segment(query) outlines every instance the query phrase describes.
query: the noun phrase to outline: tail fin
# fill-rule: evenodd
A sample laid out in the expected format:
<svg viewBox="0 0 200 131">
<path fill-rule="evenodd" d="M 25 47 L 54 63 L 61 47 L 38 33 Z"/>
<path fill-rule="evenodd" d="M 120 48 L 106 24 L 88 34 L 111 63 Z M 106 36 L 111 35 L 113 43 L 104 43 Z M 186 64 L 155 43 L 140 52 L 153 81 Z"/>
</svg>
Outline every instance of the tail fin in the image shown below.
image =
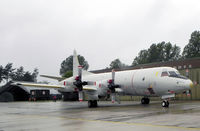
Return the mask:
<svg viewBox="0 0 200 131">
<path fill-rule="evenodd" d="M 76 50 L 74 50 L 73 57 L 73 77 L 74 79 L 77 75 L 78 77 L 78 66 L 80 66 L 77 55 Z M 82 74 L 85 75 L 94 74 L 92 73 L 87 71 L 83 69 L 83 70 Z"/>
<path fill-rule="evenodd" d="M 78 59 L 77 55 L 76 50 L 74 50 L 73 57 L 73 77 L 76 77 L 78 74 L 78 66 L 80 65 Z"/>
</svg>

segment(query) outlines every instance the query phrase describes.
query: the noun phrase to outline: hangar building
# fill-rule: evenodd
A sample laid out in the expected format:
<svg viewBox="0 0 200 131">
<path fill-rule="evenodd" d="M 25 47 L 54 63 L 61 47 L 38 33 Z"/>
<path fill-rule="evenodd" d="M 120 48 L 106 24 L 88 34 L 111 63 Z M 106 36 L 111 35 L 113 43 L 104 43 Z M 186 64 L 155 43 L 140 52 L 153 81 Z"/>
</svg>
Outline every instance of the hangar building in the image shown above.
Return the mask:
<svg viewBox="0 0 200 131">
<path fill-rule="evenodd" d="M 59 97 L 61 97 L 59 92 L 53 89 L 46 89 L 42 88 L 28 87 L 16 85 L 12 85 L 11 83 L 13 82 L 8 82 L 7 84 L 1 87 L 0 88 L 0 102 L 17 101 L 25 101 L 30 100 L 30 99 L 33 95 L 39 99 L 37 100 L 44 100 L 51 99 L 52 95 L 56 95 L 58 99 L 62 99 Z"/>
</svg>

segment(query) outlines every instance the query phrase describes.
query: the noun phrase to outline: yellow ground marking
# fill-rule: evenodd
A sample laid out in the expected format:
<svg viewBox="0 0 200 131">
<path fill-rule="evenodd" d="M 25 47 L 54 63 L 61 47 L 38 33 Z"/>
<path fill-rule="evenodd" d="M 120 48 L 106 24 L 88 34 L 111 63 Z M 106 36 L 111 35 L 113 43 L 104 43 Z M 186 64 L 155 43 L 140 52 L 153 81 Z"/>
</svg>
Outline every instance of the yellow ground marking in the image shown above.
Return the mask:
<svg viewBox="0 0 200 131">
<path fill-rule="evenodd" d="M 82 118 L 74 118 L 70 117 L 56 116 L 50 116 L 36 115 L 32 114 L 34 115 L 23 115 L 24 116 L 28 117 L 29 118 L 33 117 L 38 118 L 42 118 L 44 119 L 49 118 L 56 119 L 54 118 L 59 119 L 63 119 L 76 120 L 88 122 L 99 122 L 110 123 L 117 124 L 130 125 L 143 126 L 156 127 L 171 128 L 175 129 L 190 130 L 200 130 L 200 128 L 192 128 L 172 126 L 161 125 L 157 125 L 144 123 L 138 123 L 124 122 L 114 121 L 98 120 L 94 120 Z M 21 117 L 23 116 L 21 115 L 23 114 L 18 115 Z"/>
</svg>

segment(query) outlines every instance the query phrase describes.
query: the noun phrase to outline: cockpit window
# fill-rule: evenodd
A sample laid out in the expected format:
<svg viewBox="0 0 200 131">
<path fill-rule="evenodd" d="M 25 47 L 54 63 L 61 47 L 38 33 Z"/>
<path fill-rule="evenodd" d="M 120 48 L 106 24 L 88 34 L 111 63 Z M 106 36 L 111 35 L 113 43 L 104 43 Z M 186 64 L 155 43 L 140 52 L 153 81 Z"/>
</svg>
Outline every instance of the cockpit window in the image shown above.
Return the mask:
<svg viewBox="0 0 200 131">
<path fill-rule="evenodd" d="M 169 71 L 170 77 L 176 77 L 177 76 L 176 72 L 172 71 Z"/>
<path fill-rule="evenodd" d="M 168 72 L 167 71 L 163 71 L 165 72 L 162 72 L 161 77 L 168 76 Z"/>
<path fill-rule="evenodd" d="M 174 71 L 169 71 L 169 77 L 172 77 L 184 79 L 189 79 L 187 77 L 180 75 L 177 71 L 177 73 Z"/>
</svg>

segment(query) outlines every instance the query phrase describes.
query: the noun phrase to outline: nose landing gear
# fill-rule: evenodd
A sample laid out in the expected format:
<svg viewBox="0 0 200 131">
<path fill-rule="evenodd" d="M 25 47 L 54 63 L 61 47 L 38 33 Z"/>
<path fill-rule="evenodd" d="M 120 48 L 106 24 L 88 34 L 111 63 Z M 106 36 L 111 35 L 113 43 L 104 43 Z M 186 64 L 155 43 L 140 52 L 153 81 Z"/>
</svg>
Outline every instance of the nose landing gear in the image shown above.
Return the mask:
<svg viewBox="0 0 200 131">
<path fill-rule="evenodd" d="M 162 107 L 169 107 L 169 103 L 168 100 L 164 100 L 162 103 Z"/>
</svg>

